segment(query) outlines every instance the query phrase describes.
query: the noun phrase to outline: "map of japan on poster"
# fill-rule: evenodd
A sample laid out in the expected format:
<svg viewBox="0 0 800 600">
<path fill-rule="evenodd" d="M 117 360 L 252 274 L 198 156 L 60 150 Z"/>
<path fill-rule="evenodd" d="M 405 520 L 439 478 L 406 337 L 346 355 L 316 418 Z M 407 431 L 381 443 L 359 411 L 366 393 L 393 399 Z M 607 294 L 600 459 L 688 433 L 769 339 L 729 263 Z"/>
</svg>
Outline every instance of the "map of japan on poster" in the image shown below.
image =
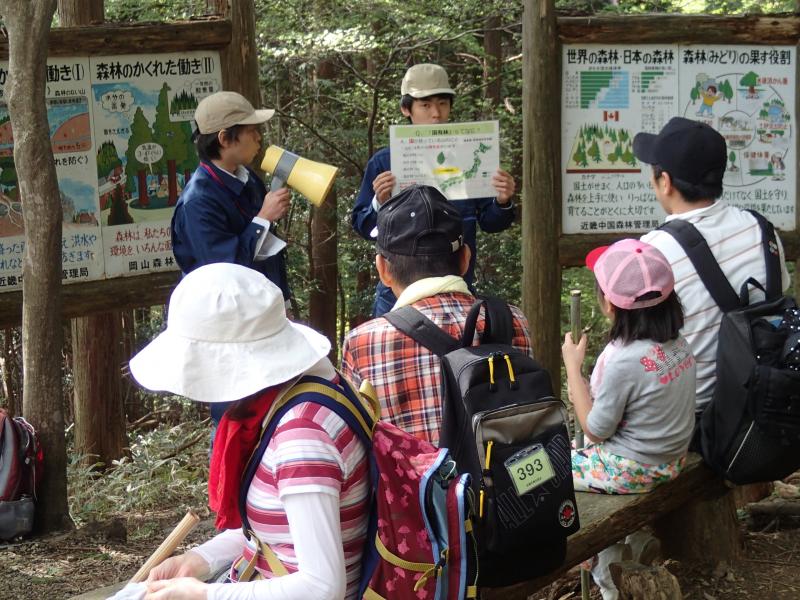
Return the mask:
<svg viewBox="0 0 800 600">
<path fill-rule="evenodd" d="M 168 54 L 48 59 L 46 101 L 63 217 L 62 258 L 62 280 L 66 283 L 176 269 L 171 249 L 170 220 L 178 196 L 199 162 L 192 141 L 194 108 L 202 98 L 222 88 L 218 52 L 191 52 Z M 0 61 L 0 292 L 20 289 L 24 243 L 22 205 L 13 158 L 13 136 L 4 94 L 9 65 Z"/>
<path fill-rule="evenodd" d="M 795 230 L 795 204 L 797 149 L 795 102 L 795 77 L 796 51 L 794 46 L 727 46 L 669 45 L 623 46 L 614 45 L 571 45 L 563 47 L 562 98 L 562 220 L 564 233 L 639 232 L 661 225 L 665 216 L 650 187 L 651 168 L 633 157 L 632 138 L 640 131 L 655 133 L 674 115 L 701 121 L 717 129 L 726 139 L 728 156 L 723 199 L 737 206 L 758 210 L 782 230 Z"/>
<path fill-rule="evenodd" d="M 420 184 L 435 186 L 449 199 L 483 198 L 496 196 L 496 192 L 490 180 L 499 166 L 499 123 L 495 121 L 449 123 L 430 125 L 400 125 L 390 127 L 391 170 L 396 179 L 395 193 L 411 185 Z"/>
</svg>

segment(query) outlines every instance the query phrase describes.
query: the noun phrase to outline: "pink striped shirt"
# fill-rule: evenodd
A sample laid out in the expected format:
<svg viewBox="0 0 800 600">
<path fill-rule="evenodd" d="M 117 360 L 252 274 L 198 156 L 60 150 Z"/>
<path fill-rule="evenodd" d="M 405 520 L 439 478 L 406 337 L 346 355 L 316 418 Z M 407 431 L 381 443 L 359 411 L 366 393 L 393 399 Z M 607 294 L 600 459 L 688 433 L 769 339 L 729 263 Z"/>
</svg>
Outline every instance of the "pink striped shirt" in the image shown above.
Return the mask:
<svg viewBox="0 0 800 600">
<path fill-rule="evenodd" d="M 365 449 L 354 432 L 331 410 L 310 402 L 297 405 L 281 418 L 275 433 L 264 454 L 247 494 L 247 516 L 258 538 L 268 544 L 290 573 L 297 572 L 298 565 L 282 499 L 291 494 L 322 493 L 338 497 L 340 505 L 340 521 L 347 580 L 347 599 L 356 597 L 360 571 L 360 565 L 367 526 L 369 481 L 368 462 Z M 259 556 L 257 568 L 265 578 L 273 577 L 266 560 Z M 249 541 L 242 554 L 249 560 L 257 548 Z"/>
</svg>

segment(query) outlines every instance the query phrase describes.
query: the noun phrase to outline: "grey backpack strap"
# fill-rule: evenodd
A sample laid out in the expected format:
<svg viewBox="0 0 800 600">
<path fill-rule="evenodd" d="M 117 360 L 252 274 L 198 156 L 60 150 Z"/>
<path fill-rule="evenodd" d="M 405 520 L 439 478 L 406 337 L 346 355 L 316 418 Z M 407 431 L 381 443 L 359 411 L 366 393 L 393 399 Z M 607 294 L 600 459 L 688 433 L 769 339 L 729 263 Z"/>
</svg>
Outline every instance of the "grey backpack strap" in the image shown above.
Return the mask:
<svg viewBox="0 0 800 600">
<path fill-rule="evenodd" d="M 460 347 L 462 342 L 449 335 L 419 311 L 411 306 L 407 306 L 386 313 L 382 316 L 397 329 L 433 353 L 440 357 Z"/>
<path fill-rule="evenodd" d="M 755 210 L 746 210 L 758 221 L 762 236 L 762 246 L 765 260 L 766 272 L 766 297 L 771 300 L 780 297 L 782 292 L 782 275 L 776 235 L 774 228 L 771 222 Z"/>
<path fill-rule="evenodd" d="M 717 305 L 724 313 L 737 309 L 741 304 L 738 296 L 714 257 L 705 239 L 693 224 L 681 219 L 675 219 L 662 224 L 659 229 L 669 233 L 681 246 L 697 271 L 698 275 Z"/>
</svg>

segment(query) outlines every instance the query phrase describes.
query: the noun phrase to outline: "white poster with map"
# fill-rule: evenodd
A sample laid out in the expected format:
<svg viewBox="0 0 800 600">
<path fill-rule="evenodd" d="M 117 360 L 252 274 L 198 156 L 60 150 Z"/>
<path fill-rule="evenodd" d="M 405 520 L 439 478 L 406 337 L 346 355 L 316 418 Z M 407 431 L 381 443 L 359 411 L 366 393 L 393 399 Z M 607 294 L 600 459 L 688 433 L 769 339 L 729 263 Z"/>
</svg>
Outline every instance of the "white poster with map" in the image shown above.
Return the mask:
<svg viewBox="0 0 800 600">
<path fill-rule="evenodd" d="M 62 282 L 69 283 L 103 278 L 103 255 L 98 206 L 95 150 L 91 128 L 92 113 L 89 63 L 87 58 L 52 58 L 47 61 L 46 100 L 48 121 L 60 196 L 63 226 L 62 241 Z M 5 99 L 4 88 L 7 77 L 8 64 L 0 61 L 0 292 L 22 289 L 22 263 L 25 246 L 22 207 L 13 155 L 14 139 Z"/>
<path fill-rule="evenodd" d="M 463 123 L 448 123 L 429 125 L 399 125 L 390 127 L 391 172 L 396 176 L 396 186 L 393 193 L 415 184 L 436 186 L 449 200 L 460 199 L 494 197 L 496 192 L 491 182 L 492 176 L 499 167 L 499 121 L 483 121 Z"/>
<path fill-rule="evenodd" d="M 796 53 L 794 47 L 657 45 L 631 46 L 590 44 L 564 46 L 562 80 L 562 217 L 563 233 L 642 232 L 658 226 L 665 217 L 649 185 L 650 167 L 639 163 L 632 154 L 632 137 L 640 131 L 655 133 L 674 115 L 707 122 L 725 137 L 728 147 L 728 166 L 724 181 L 724 199 L 739 207 L 759 210 L 781 229 L 794 230 L 797 148 L 795 129 L 795 75 Z"/>
<path fill-rule="evenodd" d="M 140 55 L 93 57 L 91 63 L 95 139 L 98 147 L 97 173 L 107 276 L 133 275 L 176 268 L 171 246 L 170 220 L 178 197 L 199 162 L 192 140 L 194 110 L 201 99 L 221 89 L 222 82 L 218 52 L 188 52 L 179 54 Z"/>
</svg>

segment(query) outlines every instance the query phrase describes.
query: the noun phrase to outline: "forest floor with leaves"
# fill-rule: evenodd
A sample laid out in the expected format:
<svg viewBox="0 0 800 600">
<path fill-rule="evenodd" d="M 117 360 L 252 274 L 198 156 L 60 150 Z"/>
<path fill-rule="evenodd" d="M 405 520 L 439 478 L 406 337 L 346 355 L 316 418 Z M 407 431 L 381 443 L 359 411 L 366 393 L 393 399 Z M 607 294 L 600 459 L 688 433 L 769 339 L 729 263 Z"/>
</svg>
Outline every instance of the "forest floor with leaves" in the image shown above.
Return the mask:
<svg viewBox="0 0 800 600">
<path fill-rule="evenodd" d="M 164 426 L 145 434 L 132 436 L 131 456 L 101 477 L 92 476 L 88 468 L 79 466 L 77 461 L 70 465 L 70 513 L 78 526 L 72 531 L 0 545 L 0 600 L 59 600 L 129 579 L 180 520 L 189 508 L 196 510 L 202 520 L 180 548 L 185 549 L 213 536 L 213 521 L 206 505 L 208 423 L 184 420 L 174 427 Z M 684 598 L 692 600 L 736 600 L 755 597 L 765 600 L 800 599 L 800 581 L 797 576 L 800 565 L 800 519 L 787 517 L 755 519 L 744 510 L 739 510 L 744 542 L 742 557 L 733 564 L 704 568 L 672 562 L 666 565 L 679 579 Z M 574 571 L 532 596 L 531 600 L 576 600 L 580 598 L 579 573 Z M 773 497 L 800 505 L 800 476 L 799 472 L 777 489 Z M 593 586 L 591 598 L 600 599 L 599 590 Z"/>
</svg>

